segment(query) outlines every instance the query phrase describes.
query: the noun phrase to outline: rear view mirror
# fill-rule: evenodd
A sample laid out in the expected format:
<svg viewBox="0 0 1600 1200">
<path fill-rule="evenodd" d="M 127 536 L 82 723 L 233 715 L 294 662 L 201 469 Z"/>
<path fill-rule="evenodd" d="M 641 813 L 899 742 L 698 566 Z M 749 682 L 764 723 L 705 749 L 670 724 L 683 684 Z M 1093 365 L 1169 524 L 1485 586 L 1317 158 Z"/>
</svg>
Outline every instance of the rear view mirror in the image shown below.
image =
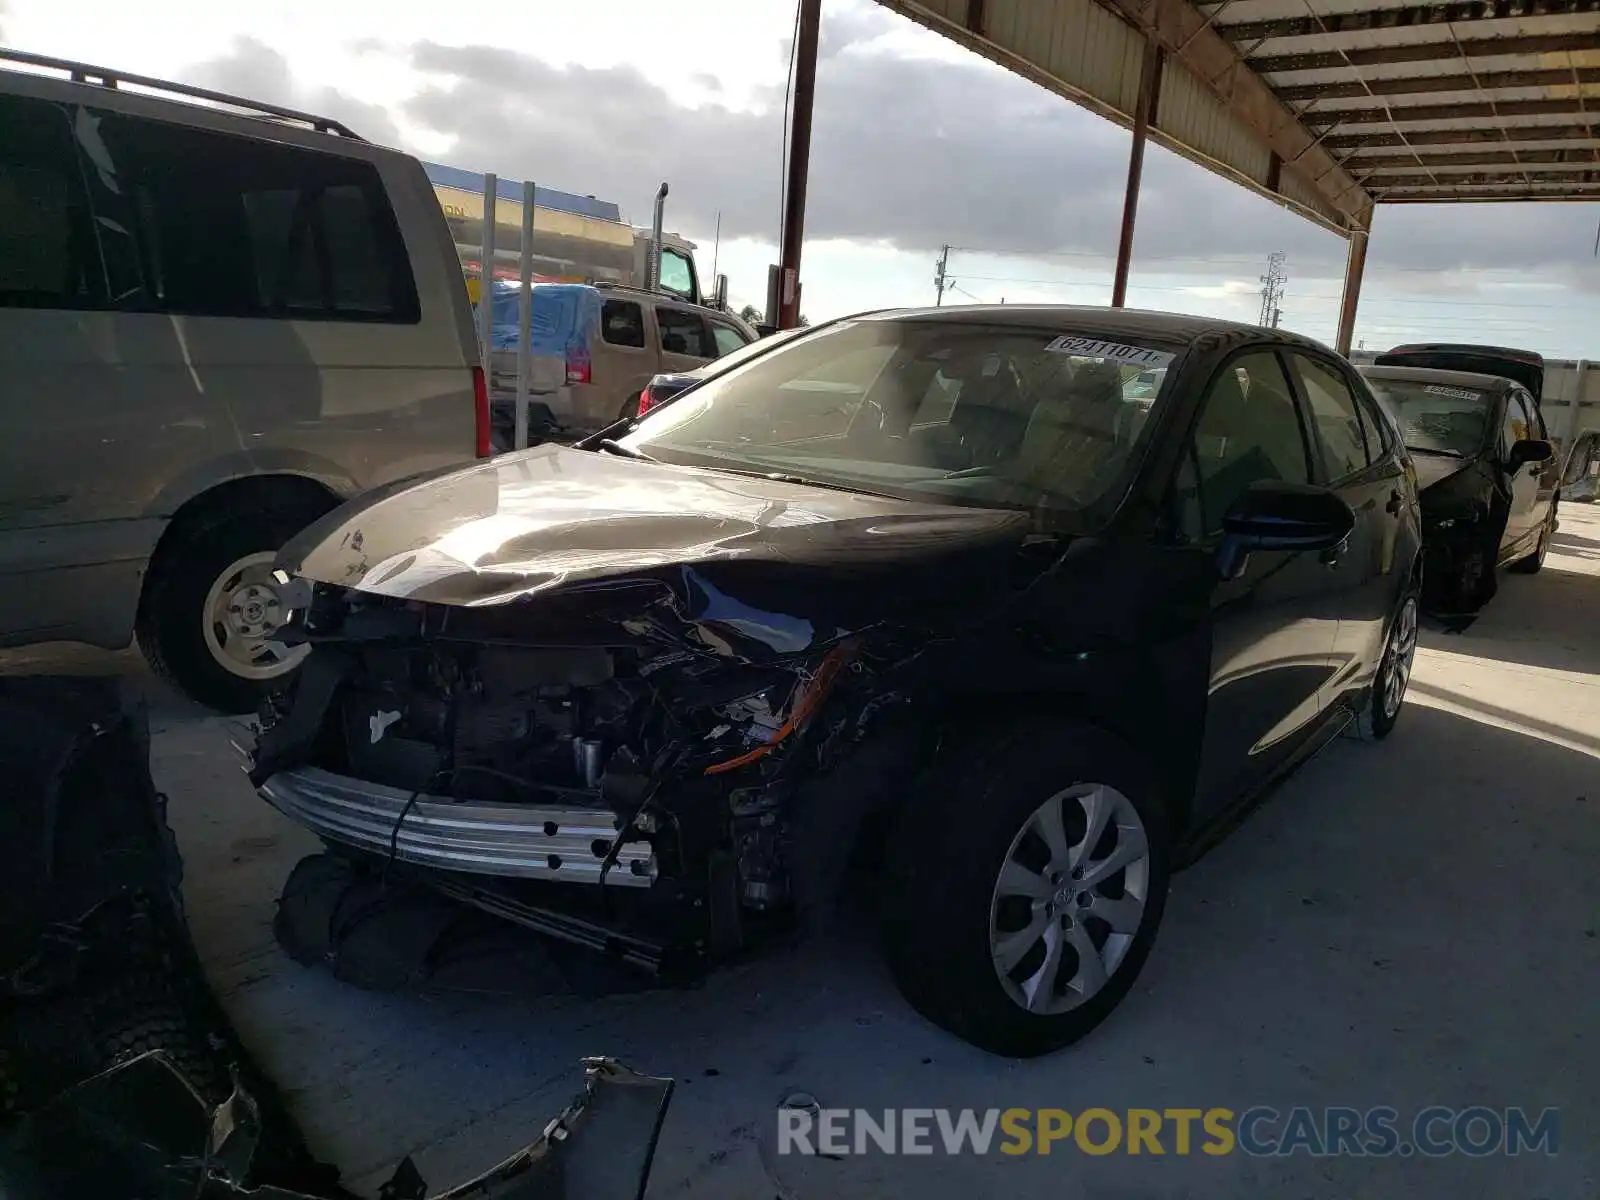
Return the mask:
<svg viewBox="0 0 1600 1200">
<path fill-rule="evenodd" d="M 1507 457 L 1506 467 L 1507 471 L 1516 471 L 1528 463 L 1544 463 L 1554 456 L 1554 449 L 1550 441 L 1542 439 L 1522 439 L 1512 445 Z"/>
<path fill-rule="evenodd" d="M 1335 492 L 1325 487 L 1262 479 L 1250 485 L 1223 516 L 1224 540 L 1219 553 L 1219 569 L 1224 578 L 1235 579 L 1242 573 L 1251 551 L 1314 551 L 1335 548 L 1352 534 L 1356 519 L 1352 508 Z"/>
</svg>

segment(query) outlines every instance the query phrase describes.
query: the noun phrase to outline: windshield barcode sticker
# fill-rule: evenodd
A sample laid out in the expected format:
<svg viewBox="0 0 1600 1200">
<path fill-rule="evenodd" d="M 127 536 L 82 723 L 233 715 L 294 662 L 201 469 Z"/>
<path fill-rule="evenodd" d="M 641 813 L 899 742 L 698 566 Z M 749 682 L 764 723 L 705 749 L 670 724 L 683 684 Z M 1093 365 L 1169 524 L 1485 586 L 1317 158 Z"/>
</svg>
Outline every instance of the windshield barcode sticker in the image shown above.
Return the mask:
<svg viewBox="0 0 1600 1200">
<path fill-rule="evenodd" d="M 1440 385 L 1425 385 L 1422 389 L 1425 393 L 1470 401 L 1480 401 L 1483 397 L 1481 393 L 1468 390 Z"/>
<path fill-rule="evenodd" d="M 1079 336 L 1062 335 L 1051 341 L 1045 348 L 1046 352 L 1104 359 L 1154 368 L 1163 367 L 1173 361 L 1174 355 L 1170 353 L 1108 341 Z"/>
</svg>

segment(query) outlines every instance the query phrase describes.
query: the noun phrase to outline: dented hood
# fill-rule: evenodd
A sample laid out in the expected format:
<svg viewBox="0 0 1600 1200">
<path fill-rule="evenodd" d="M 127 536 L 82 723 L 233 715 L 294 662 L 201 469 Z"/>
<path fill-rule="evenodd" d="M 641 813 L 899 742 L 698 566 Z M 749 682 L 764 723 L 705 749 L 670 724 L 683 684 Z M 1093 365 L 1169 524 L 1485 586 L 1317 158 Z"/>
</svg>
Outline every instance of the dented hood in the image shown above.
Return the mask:
<svg viewBox="0 0 1600 1200">
<path fill-rule="evenodd" d="M 988 555 L 1006 555 L 1025 538 L 1030 520 L 1021 512 L 928 504 L 554 446 L 542 446 L 446 473 L 405 481 L 369 494 L 336 510 L 301 533 L 279 554 L 279 568 L 308 579 L 390 597 L 453 605 L 496 605 L 572 583 L 696 566 L 713 574 L 777 574 L 799 588 L 832 574 L 879 591 L 890 577 L 928 573 L 935 587 L 969 581 Z"/>
</svg>

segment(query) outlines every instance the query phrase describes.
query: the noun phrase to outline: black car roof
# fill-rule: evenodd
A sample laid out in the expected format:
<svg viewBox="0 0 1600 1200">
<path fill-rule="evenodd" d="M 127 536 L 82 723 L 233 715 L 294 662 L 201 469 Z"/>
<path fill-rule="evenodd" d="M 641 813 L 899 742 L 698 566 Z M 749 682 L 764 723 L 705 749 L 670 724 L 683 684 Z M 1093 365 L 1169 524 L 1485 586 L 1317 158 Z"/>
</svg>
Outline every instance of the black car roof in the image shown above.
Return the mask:
<svg viewBox="0 0 1600 1200">
<path fill-rule="evenodd" d="M 856 319 L 894 321 L 907 320 L 1061 328 L 1064 332 L 1124 336 L 1185 345 L 1211 333 L 1251 334 L 1259 339 L 1332 353 L 1329 348 L 1315 340 L 1284 331 L 1204 316 L 1133 309 L 1116 309 L 1104 306 L 1004 304 L 895 309 L 859 315 Z"/>
<path fill-rule="evenodd" d="M 1480 373 L 1416 367 L 1380 366 L 1366 366 L 1358 369 L 1367 379 L 1444 385 L 1478 390 L 1491 393 L 1508 391 L 1520 385 L 1515 381 L 1504 377 Z"/>
</svg>

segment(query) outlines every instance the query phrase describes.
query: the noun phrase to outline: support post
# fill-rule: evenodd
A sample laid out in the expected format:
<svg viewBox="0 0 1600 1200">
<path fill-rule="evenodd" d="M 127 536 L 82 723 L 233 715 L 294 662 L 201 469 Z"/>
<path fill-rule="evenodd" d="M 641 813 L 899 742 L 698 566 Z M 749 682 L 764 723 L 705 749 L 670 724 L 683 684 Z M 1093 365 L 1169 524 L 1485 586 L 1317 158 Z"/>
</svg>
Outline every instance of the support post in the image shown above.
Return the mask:
<svg viewBox="0 0 1600 1200">
<path fill-rule="evenodd" d="M 1150 124 L 1153 119 L 1158 101 L 1163 52 L 1155 39 L 1146 37 L 1138 98 L 1135 107 L 1133 137 L 1130 153 L 1126 190 L 1112 289 L 1112 307 L 1120 308 L 1125 306 L 1145 148 Z"/>
<path fill-rule="evenodd" d="M 534 219 L 537 187 L 533 181 L 525 181 L 523 185 L 521 223 L 521 248 L 519 268 L 519 306 L 517 352 L 517 376 L 514 427 L 514 448 L 520 450 L 528 446 L 529 397 L 531 356 L 532 278 Z"/>
<path fill-rule="evenodd" d="M 1348 356 L 1351 349 L 1367 250 L 1369 235 L 1368 230 L 1351 230 L 1346 273 L 1344 282 L 1335 348 L 1339 354 Z"/>
<path fill-rule="evenodd" d="M 787 178 L 785 183 L 780 261 L 778 329 L 786 329 L 798 326 L 800 311 L 800 272 L 818 46 L 821 17 L 821 0 L 800 0 L 795 57 L 795 73 L 790 122 Z"/>
<path fill-rule="evenodd" d="M 485 174 L 484 181 L 482 235 L 478 306 L 478 329 L 482 367 L 492 398 L 493 382 L 492 337 L 492 320 L 496 223 L 496 208 L 498 180 L 495 174 Z"/>
</svg>

